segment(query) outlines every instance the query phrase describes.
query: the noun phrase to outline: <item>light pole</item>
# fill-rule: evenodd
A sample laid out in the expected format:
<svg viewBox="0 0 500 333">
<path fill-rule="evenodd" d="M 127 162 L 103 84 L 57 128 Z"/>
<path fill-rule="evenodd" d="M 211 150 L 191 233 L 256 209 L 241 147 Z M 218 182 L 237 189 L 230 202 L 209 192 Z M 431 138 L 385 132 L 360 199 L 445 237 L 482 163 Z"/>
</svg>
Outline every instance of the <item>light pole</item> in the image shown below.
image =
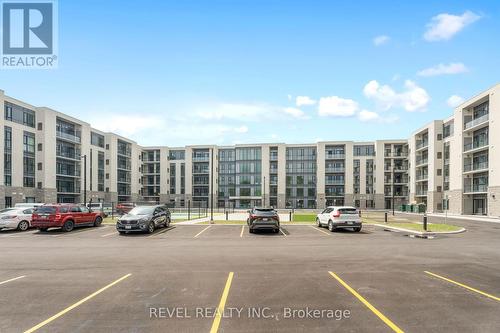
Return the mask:
<svg viewBox="0 0 500 333">
<path fill-rule="evenodd" d="M 213 155 L 214 151 L 212 147 L 211 149 L 211 173 L 210 184 L 211 182 L 210 191 L 210 222 L 212 225 L 213 221 L 213 202 L 214 198 L 213 193 L 214 193 L 213 189 L 214 183 L 213 185 L 214 173 L 213 175 L 214 167 L 214 162 Z"/>
<path fill-rule="evenodd" d="M 84 201 L 83 199 L 84 205 L 87 205 L 86 198 L 87 200 L 87 157 L 88 156 L 84 155 L 80 157 L 83 158 L 84 164 Z"/>
<path fill-rule="evenodd" d="M 265 207 L 266 207 L 265 195 L 266 185 L 266 178 L 264 175 L 263 180 L 263 201 L 262 206 Z"/>
<path fill-rule="evenodd" d="M 392 209 L 392 214 L 394 217 L 395 213 L 395 206 L 394 208 L 395 202 L 395 166 L 394 161 L 392 161 L 393 165 L 392 174 Z"/>
</svg>

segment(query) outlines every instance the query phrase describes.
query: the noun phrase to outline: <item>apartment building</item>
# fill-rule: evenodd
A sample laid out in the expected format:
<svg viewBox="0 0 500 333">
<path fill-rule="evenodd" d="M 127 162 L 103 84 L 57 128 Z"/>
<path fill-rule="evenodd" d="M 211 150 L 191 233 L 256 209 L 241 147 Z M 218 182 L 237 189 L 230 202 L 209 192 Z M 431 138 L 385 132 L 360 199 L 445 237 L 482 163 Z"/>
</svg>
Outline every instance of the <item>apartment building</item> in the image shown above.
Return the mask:
<svg viewBox="0 0 500 333">
<path fill-rule="evenodd" d="M 494 158 L 499 132 L 496 128 L 498 112 L 490 112 L 499 108 L 500 85 L 496 85 L 458 106 L 449 118 L 433 121 L 417 130 L 408 139 L 394 140 L 379 140 L 371 142 L 329 141 L 306 144 L 269 143 L 226 146 L 204 145 L 177 147 L 160 146 L 142 147 L 130 139 L 111 133 L 104 133 L 93 128 L 87 123 L 49 108 L 36 107 L 10 97 L 0 90 L 0 102 L 4 111 L 0 138 L 4 143 L 4 150 L 0 157 L 4 166 L 0 171 L 0 206 L 10 206 L 20 202 L 60 202 L 107 201 L 116 202 L 137 201 L 160 202 L 179 207 L 190 205 L 243 208 L 259 205 L 269 205 L 279 208 L 322 208 L 329 205 L 353 205 L 362 209 L 389 209 L 409 203 L 425 204 L 428 212 L 438 212 L 446 209 L 456 214 L 500 215 L 500 176 L 494 172 L 500 168 L 500 161 Z"/>
</svg>

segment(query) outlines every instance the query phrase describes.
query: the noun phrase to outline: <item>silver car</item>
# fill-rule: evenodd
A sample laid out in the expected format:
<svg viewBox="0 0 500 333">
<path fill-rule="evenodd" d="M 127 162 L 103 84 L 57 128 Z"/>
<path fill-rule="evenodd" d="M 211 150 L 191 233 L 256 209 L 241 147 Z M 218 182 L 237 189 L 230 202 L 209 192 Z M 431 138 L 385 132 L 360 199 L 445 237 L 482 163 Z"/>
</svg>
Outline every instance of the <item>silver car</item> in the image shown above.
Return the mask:
<svg viewBox="0 0 500 333">
<path fill-rule="evenodd" d="M 322 227 L 327 226 L 329 230 L 333 232 L 336 228 L 351 228 L 357 232 L 361 231 L 362 225 L 361 217 L 360 217 L 359 212 L 355 207 L 347 206 L 329 206 L 322 212 L 317 215 L 316 219 L 316 223 L 318 227 Z"/>
<path fill-rule="evenodd" d="M 26 231 L 31 225 L 32 215 L 34 208 L 20 207 L 10 208 L 4 209 L 0 211 L 0 229 L 16 229 L 22 231 Z"/>
</svg>

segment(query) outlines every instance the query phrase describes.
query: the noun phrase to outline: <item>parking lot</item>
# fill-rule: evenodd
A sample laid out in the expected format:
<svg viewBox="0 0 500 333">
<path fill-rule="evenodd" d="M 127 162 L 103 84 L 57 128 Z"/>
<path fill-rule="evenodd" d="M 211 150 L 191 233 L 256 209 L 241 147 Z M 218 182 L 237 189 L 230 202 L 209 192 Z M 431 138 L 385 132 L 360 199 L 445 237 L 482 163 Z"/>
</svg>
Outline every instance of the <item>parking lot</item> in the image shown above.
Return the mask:
<svg viewBox="0 0 500 333">
<path fill-rule="evenodd" d="M 366 225 L 360 233 L 341 231 L 332 233 L 311 225 L 283 225 L 280 233 L 249 234 L 245 225 L 174 225 L 167 229 L 159 229 L 153 234 L 119 235 L 112 225 L 81 229 L 68 233 L 52 230 L 44 233 L 34 230 L 24 232 L 0 231 L 0 332 L 297 332 L 301 331 L 322 332 L 343 331 L 398 332 L 459 331 L 496 332 L 500 330 L 499 312 L 500 308 L 500 224 L 469 221 L 456 221 L 468 228 L 469 232 L 453 235 L 442 235 L 432 239 L 420 239 Z"/>
</svg>

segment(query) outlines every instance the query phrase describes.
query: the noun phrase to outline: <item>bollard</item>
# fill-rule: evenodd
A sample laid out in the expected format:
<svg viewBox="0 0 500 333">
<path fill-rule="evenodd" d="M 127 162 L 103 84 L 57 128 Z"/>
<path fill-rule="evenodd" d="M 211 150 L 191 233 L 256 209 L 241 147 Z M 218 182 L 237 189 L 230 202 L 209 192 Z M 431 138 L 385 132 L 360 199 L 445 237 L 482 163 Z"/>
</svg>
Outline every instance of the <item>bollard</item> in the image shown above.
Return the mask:
<svg viewBox="0 0 500 333">
<path fill-rule="evenodd" d="M 289 221 L 292 222 L 292 211 L 290 211 L 289 214 Z"/>
<path fill-rule="evenodd" d="M 188 200 L 188 220 L 190 220 L 190 200 Z"/>
<path fill-rule="evenodd" d="M 423 227 L 426 232 L 427 230 L 427 217 L 426 213 L 424 213 L 423 218 Z"/>
<path fill-rule="evenodd" d="M 226 221 L 228 221 L 228 211 L 226 211 Z"/>
<path fill-rule="evenodd" d="M 384 220 L 386 224 L 388 221 L 388 214 L 386 211 L 384 214 Z"/>
</svg>

